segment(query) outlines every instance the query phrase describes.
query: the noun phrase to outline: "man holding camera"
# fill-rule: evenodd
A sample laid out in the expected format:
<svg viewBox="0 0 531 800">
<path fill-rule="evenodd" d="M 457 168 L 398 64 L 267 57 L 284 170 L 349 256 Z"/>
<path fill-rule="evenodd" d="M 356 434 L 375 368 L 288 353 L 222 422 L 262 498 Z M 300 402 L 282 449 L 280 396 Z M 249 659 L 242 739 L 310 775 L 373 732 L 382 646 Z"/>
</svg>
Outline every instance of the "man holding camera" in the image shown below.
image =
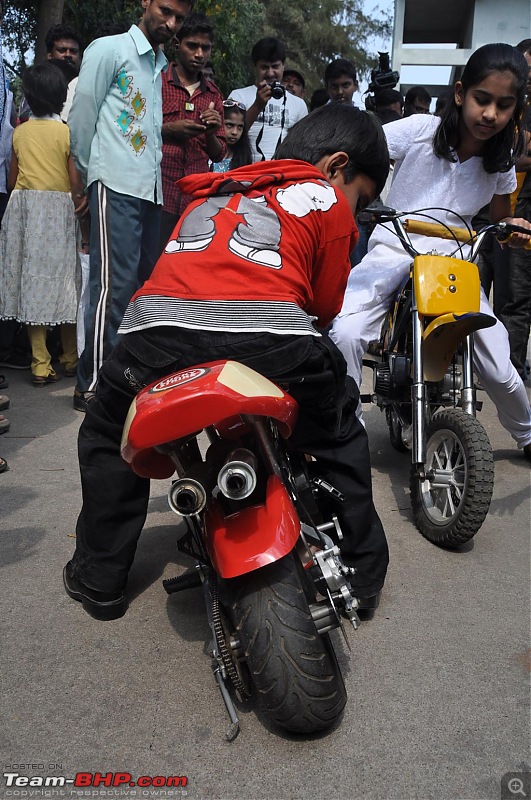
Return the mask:
<svg viewBox="0 0 531 800">
<path fill-rule="evenodd" d="M 254 161 L 269 160 L 273 158 L 276 149 L 290 128 L 308 113 L 307 107 L 303 99 L 287 92 L 281 81 L 283 76 L 286 53 L 285 45 L 278 39 L 273 37 L 265 37 L 256 42 L 251 51 L 251 57 L 254 65 L 256 81 L 254 85 L 234 90 L 230 93 L 230 98 L 243 104 L 246 109 L 246 126 L 249 136 Z"/>
</svg>

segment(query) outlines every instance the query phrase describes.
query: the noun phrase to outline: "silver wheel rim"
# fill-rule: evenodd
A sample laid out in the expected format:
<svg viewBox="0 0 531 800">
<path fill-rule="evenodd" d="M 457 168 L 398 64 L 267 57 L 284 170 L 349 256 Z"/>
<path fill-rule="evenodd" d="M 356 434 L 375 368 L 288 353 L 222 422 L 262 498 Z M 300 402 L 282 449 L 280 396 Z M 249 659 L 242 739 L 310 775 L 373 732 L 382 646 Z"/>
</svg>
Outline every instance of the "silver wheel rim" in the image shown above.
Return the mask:
<svg viewBox="0 0 531 800">
<path fill-rule="evenodd" d="M 425 512 L 432 524 L 442 526 L 446 526 L 457 518 L 465 501 L 466 488 L 468 480 L 468 466 L 465 451 L 458 437 L 451 430 L 442 430 L 437 432 L 430 438 L 427 448 L 426 471 L 435 473 L 434 479 L 420 481 L 420 496 Z"/>
</svg>

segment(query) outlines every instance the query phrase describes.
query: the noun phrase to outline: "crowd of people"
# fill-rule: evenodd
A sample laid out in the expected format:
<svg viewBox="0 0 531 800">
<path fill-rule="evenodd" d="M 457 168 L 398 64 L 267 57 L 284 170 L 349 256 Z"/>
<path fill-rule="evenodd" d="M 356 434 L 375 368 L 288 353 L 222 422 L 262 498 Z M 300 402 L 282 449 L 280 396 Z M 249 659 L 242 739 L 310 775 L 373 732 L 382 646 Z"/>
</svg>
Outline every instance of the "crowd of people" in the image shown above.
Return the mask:
<svg viewBox="0 0 531 800">
<path fill-rule="evenodd" d="M 32 384 L 41 388 L 66 376 L 75 377 L 73 407 L 86 415 L 80 431 L 79 448 L 84 501 L 77 527 L 76 553 L 64 572 L 66 591 L 96 617 L 109 619 L 125 613 L 125 584 L 145 516 L 149 487 L 119 461 L 119 437 L 130 400 L 143 385 L 175 369 L 228 353 L 275 379 L 320 373 L 319 393 L 301 395 L 301 424 L 297 434 L 306 452 L 312 453 L 309 433 L 327 419 L 330 429 L 321 430 L 320 459 L 346 496 L 344 556 L 357 567 L 357 592 L 365 608 L 376 608 L 388 565 L 385 536 L 372 502 L 368 446 L 358 403 L 362 355 L 379 328 L 408 263 L 402 251 L 379 230 L 371 235 L 354 221 L 359 211 L 382 192 L 391 206 L 450 206 L 468 221 L 488 206 L 493 221 L 515 219 L 530 230 L 531 43 L 487 45 L 474 52 L 455 87 L 439 97 L 434 115 L 428 90 L 416 85 L 405 94 L 387 87 L 374 95 L 371 113 L 355 108 L 354 97 L 359 88 L 355 64 L 344 58 L 333 59 L 324 70 L 323 83 L 307 104 L 305 75 L 287 64 L 286 47 L 277 37 L 262 37 L 250 50 L 255 82 L 222 95 L 210 65 L 216 32 L 207 16 L 193 12 L 193 0 L 144 0 L 141 20 L 123 32 L 108 27 L 84 51 L 77 33 L 58 25 L 46 36 L 48 59 L 25 71 L 19 120 L 13 118 L 7 90 L 2 104 L 2 155 L 9 165 L 7 182 L 0 190 L 5 211 L 0 234 L 0 366 L 31 368 Z M 530 319 L 530 252 L 521 249 L 527 237 L 518 233 L 504 253 L 508 276 L 505 304 L 493 312 L 484 293 L 481 310 L 503 321 L 477 334 L 475 371 L 498 410 L 500 420 L 531 461 L 531 412 L 524 384 Z M 163 45 L 175 40 L 175 60 L 168 64 Z M 90 257 L 84 286 L 79 263 L 80 253 Z M 16 336 L 22 324 L 28 336 L 25 350 Z M 330 376 L 329 392 L 323 394 L 323 374 Z M 0 414 L 0 433 L 10 425 Z M 10 400 L 0 394 L 0 412 Z M 513 162 L 524 178 L 517 184 Z M 395 172 L 389 187 L 390 158 Z M 230 192 L 224 173 L 231 171 Z"/>
</svg>

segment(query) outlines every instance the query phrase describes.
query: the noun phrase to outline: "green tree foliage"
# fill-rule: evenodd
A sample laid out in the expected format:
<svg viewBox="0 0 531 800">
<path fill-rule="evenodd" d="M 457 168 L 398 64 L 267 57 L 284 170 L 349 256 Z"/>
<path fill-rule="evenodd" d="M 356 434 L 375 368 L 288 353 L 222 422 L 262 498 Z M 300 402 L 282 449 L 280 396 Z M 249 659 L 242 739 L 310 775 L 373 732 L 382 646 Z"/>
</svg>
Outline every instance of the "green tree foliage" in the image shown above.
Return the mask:
<svg viewBox="0 0 531 800">
<path fill-rule="evenodd" d="M 36 3 L 29 0 L 10 0 L 9 4 L 4 2 L 4 15 L 2 23 L 3 45 L 4 60 L 10 77 L 21 76 L 28 63 L 31 63 L 33 49 L 35 44 L 38 13 L 39 9 Z"/>
<path fill-rule="evenodd" d="M 111 25 L 115 25 L 117 29 L 126 30 L 135 22 L 139 21 L 142 10 L 139 0 L 65 0 L 63 22 L 73 27 L 80 35 L 85 46 L 102 33 L 104 29 Z"/>
<path fill-rule="evenodd" d="M 364 13 L 363 0 L 197 0 L 195 8 L 209 15 L 214 22 L 216 34 L 213 60 L 218 83 L 225 95 L 233 88 L 253 83 L 253 72 L 250 60 L 250 51 L 254 42 L 265 35 L 273 35 L 283 40 L 287 48 L 289 65 L 300 69 L 307 79 L 307 94 L 322 84 L 322 76 L 327 62 L 336 57 L 349 58 L 355 63 L 360 75 L 365 77 L 376 62 L 376 55 L 369 50 L 371 39 L 390 35 L 392 20 L 379 12 Z M 6 8 L 3 29 L 8 64 L 15 76 L 22 74 L 34 49 L 37 33 L 37 23 L 40 14 L 39 32 L 57 21 L 48 15 L 56 13 L 56 0 L 38 0 L 11 0 Z M 99 34 L 103 23 L 121 23 L 125 28 L 140 18 L 141 10 L 139 0 L 65 0 L 62 21 L 78 30 L 86 45 Z M 170 58 L 173 52 L 167 48 Z M 45 35 L 39 33 L 39 40 Z"/>
<path fill-rule="evenodd" d="M 370 16 L 363 12 L 363 0 L 300 0 L 296 2 L 283 0 L 264 0 L 265 15 L 265 35 L 279 36 L 286 44 L 288 55 L 287 64 L 299 69 L 305 76 L 307 83 L 307 94 L 322 85 L 322 78 L 327 62 L 338 57 L 347 58 L 356 65 L 359 77 L 366 77 L 377 61 L 375 54 L 370 52 L 370 40 L 390 35 L 392 28 L 392 20 L 376 10 Z"/>
<path fill-rule="evenodd" d="M 254 75 L 249 56 L 253 43 L 265 33 L 265 5 L 259 0 L 200 0 L 196 4 L 195 9 L 209 16 L 213 21 L 215 33 L 213 60 L 217 83 L 225 96 L 234 88 L 244 86 L 254 82 Z"/>
</svg>

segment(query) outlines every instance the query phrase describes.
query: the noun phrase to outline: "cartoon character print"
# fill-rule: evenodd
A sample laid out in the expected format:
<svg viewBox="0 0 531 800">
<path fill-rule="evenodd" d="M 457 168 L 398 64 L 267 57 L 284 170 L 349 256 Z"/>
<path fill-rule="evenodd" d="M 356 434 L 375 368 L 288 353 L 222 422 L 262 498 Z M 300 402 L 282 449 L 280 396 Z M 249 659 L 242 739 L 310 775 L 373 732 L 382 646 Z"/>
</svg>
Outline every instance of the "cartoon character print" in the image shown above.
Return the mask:
<svg viewBox="0 0 531 800">
<path fill-rule="evenodd" d="M 281 226 L 278 215 L 267 203 L 266 197 L 262 195 L 253 197 L 240 195 L 235 212 L 244 217 L 234 230 L 227 246 L 231 252 L 245 260 L 268 268 L 281 269 L 282 263 L 280 252 Z M 214 217 L 231 202 L 235 194 L 210 196 L 198 206 L 190 211 L 183 221 L 177 239 L 170 240 L 164 251 L 170 254 L 189 251 L 199 252 L 206 249 L 212 241 L 216 232 Z M 324 181 L 298 183 L 276 191 L 276 199 L 286 213 L 300 218 L 315 211 L 327 212 L 338 201 L 333 188 Z"/>
</svg>

